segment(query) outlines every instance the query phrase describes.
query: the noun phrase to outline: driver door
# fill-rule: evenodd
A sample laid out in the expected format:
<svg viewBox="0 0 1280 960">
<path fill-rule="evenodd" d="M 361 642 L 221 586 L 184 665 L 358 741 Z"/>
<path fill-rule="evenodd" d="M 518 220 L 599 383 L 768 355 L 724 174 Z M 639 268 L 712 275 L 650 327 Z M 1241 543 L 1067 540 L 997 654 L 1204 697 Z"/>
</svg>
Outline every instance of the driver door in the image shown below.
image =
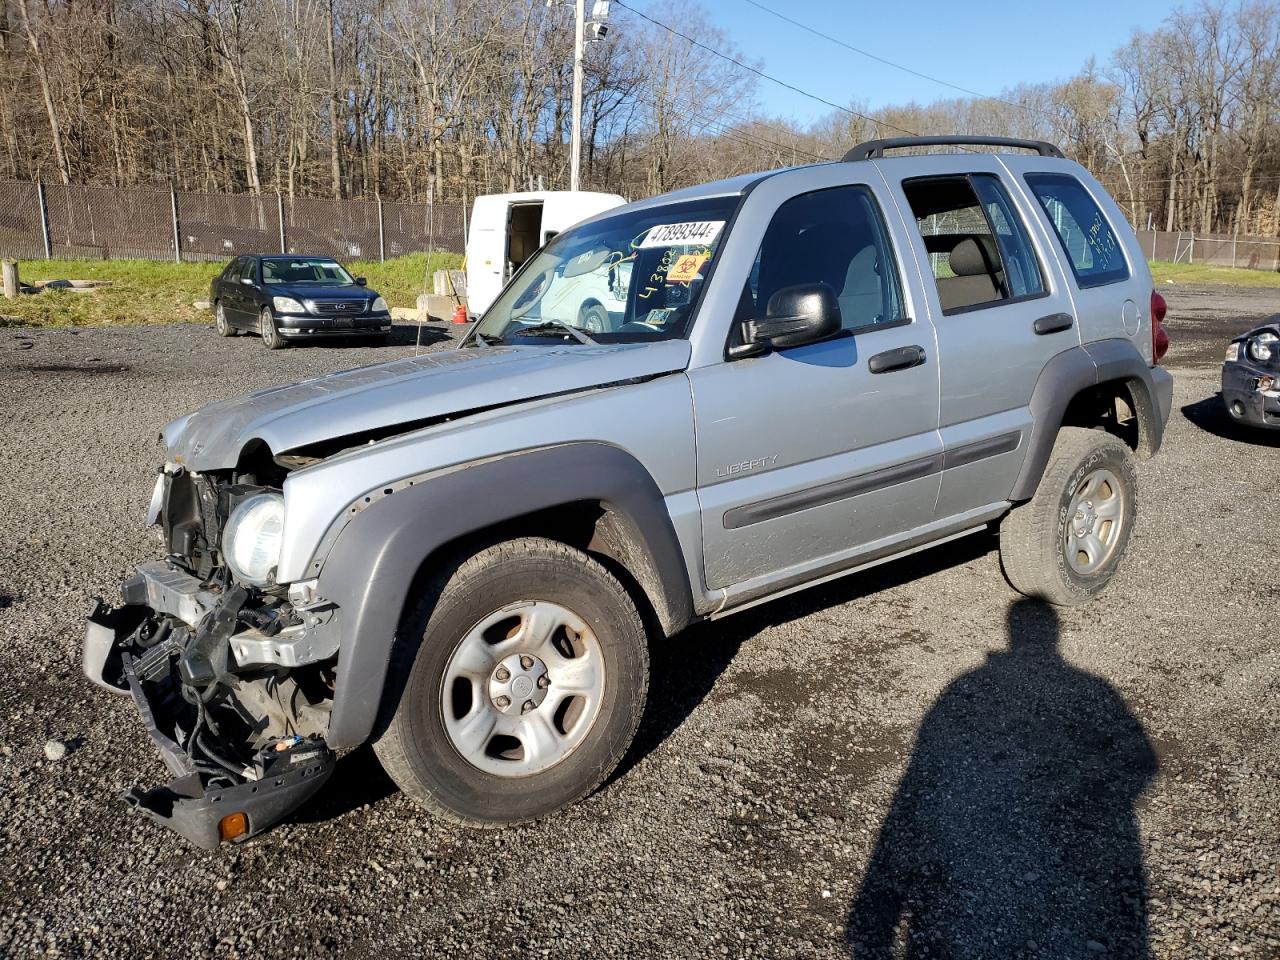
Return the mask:
<svg viewBox="0 0 1280 960">
<path fill-rule="evenodd" d="M 934 330 L 925 313 L 908 308 L 922 302 L 918 276 L 901 266 L 875 189 L 863 184 L 832 187 L 791 197 L 778 207 L 765 234 L 735 319 L 764 315 L 771 294 L 792 284 L 826 282 L 840 303 L 843 334 L 834 339 L 690 370 L 697 431 L 697 486 L 703 520 L 704 570 L 708 587 L 736 595 L 768 590 L 834 570 L 932 520 L 940 484 L 941 448 L 938 430 L 939 385 Z"/>
</svg>

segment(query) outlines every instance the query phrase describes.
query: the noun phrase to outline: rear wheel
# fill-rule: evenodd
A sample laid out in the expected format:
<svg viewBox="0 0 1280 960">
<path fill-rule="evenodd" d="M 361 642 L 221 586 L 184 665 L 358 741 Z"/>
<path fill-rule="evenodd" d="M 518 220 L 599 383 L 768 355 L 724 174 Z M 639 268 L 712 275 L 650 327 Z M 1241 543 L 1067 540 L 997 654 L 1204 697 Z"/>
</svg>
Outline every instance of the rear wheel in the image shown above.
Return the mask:
<svg viewBox="0 0 1280 960">
<path fill-rule="evenodd" d="M 227 319 L 224 306 L 220 301 L 215 306 L 215 329 L 218 335 L 224 337 L 232 337 L 237 335 L 238 331 L 231 325 Z"/>
<path fill-rule="evenodd" d="M 1000 523 L 1000 560 L 1009 583 L 1021 593 L 1060 605 L 1079 605 L 1100 593 L 1109 584 L 1127 547 L 1137 513 L 1137 475 L 1132 451 L 1122 442 L 1104 431 L 1079 428 L 1062 428 L 1033 499 L 1017 507 Z"/>
<path fill-rule="evenodd" d="M 260 314 L 259 323 L 259 331 L 264 344 L 268 349 L 275 350 L 282 349 L 287 346 L 287 342 L 280 332 L 272 311 L 268 308 L 264 307 Z"/>
<path fill-rule="evenodd" d="M 525 538 L 495 545 L 476 554 L 432 583 L 403 622 L 391 676 L 404 678 L 402 689 L 389 689 L 375 750 L 388 774 L 421 806 L 447 819 L 472 826 L 495 827 L 541 818 L 578 800 L 596 788 L 620 762 L 636 731 L 648 691 L 648 641 L 636 606 L 620 581 L 585 553 L 549 539 Z"/>
</svg>

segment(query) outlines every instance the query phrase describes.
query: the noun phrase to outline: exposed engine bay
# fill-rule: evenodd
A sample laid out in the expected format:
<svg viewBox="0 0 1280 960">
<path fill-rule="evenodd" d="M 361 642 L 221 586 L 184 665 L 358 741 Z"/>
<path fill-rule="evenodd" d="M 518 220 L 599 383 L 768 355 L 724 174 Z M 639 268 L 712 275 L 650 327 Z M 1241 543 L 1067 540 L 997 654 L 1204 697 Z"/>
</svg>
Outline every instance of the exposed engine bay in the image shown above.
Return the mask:
<svg viewBox="0 0 1280 960">
<path fill-rule="evenodd" d="M 313 584 L 275 585 L 273 567 L 265 569 L 253 530 L 238 534 L 245 543 L 232 543 L 231 526 L 238 516 L 242 531 L 260 513 L 259 526 L 269 532 L 279 488 L 261 485 L 254 474 L 201 475 L 169 463 L 158 479 L 149 519 L 159 527 L 167 557 L 141 566 L 122 586 L 123 605 L 113 608 L 98 601 L 90 614 L 84 653 L 86 674 L 108 690 L 131 695 L 174 780 L 149 790 L 134 787 L 123 798 L 134 810 L 167 825 L 203 848 L 250 837 L 273 824 L 316 791 L 332 771 L 334 755 L 324 742 L 334 687 L 335 650 L 326 650 L 317 630 L 333 615 L 333 606 L 314 596 Z"/>
</svg>

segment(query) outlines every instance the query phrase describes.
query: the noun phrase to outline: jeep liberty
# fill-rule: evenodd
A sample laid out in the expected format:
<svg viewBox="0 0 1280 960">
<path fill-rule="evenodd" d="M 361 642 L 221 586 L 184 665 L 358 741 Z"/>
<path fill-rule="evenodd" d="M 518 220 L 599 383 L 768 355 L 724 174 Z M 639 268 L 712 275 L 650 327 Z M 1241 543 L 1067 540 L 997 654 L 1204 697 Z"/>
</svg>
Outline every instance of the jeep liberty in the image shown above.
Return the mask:
<svg viewBox="0 0 1280 960">
<path fill-rule="evenodd" d="M 1105 589 L 1126 550 L 1139 505 L 1135 461 L 1158 451 L 1173 399 L 1160 299 L 1133 231 L 1098 182 L 1049 143 L 968 137 L 869 141 L 836 162 L 741 176 L 610 209 L 559 234 L 528 260 L 455 350 L 401 359 L 212 404 L 163 428 L 164 457 L 148 515 L 163 539 L 163 558 L 139 565 L 118 606 L 94 605 L 84 641 L 84 670 L 96 684 L 132 698 L 174 779 L 127 795 L 128 805 L 208 849 L 258 834 L 310 797 L 333 771 L 337 753 L 370 741 L 391 778 L 427 811 L 465 825 L 494 827 L 542 818 L 596 789 L 628 750 L 646 701 L 650 639 L 997 524 L 1002 567 L 1015 590 L 1057 604 L 1079 604 Z M 978 145 L 1001 152 L 925 152 L 924 147 Z"/>
</svg>

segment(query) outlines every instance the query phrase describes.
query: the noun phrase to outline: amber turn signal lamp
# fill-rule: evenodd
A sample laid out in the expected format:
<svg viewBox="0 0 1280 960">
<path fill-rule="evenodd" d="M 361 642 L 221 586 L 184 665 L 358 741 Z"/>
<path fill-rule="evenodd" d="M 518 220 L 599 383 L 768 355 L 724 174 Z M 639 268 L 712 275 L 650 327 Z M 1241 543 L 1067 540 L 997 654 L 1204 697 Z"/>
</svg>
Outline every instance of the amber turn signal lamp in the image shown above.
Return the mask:
<svg viewBox="0 0 1280 960">
<path fill-rule="evenodd" d="M 238 812 L 223 817 L 219 822 L 219 829 L 220 839 L 225 842 L 235 839 L 247 833 L 248 827 L 246 813 Z"/>
</svg>

